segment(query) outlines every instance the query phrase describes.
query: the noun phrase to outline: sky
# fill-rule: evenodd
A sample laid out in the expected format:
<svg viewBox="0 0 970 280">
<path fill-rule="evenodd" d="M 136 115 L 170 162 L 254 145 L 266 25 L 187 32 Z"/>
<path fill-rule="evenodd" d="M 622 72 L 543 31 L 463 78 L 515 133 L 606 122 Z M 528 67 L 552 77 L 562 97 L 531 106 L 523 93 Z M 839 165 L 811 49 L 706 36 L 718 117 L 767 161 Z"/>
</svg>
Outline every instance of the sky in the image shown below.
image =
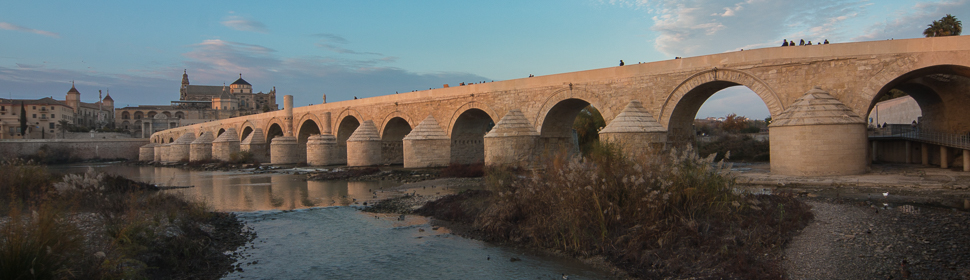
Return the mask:
<svg viewBox="0 0 970 280">
<path fill-rule="evenodd" d="M 782 39 L 803 39 L 817 42 L 826 39 L 834 43 L 922 37 L 923 28 L 949 13 L 960 19 L 970 19 L 970 0 L 826 0 L 798 1 L 748 0 L 679 0 L 433 1 L 168 1 L 24 1 L 0 0 L 0 98 L 37 99 L 50 96 L 61 100 L 74 81 L 84 102 L 96 102 L 98 89 L 110 92 L 116 107 L 143 105 L 166 105 L 178 98 L 182 71 L 187 71 L 192 85 L 231 84 L 241 74 L 257 91 L 267 92 L 275 87 L 279 96 L 294 95 L 296 107 L 321 103 L 325 93 L 329 102 L 407 92 L 463 82 L 496 81 L 617 66 L 620 59 L 628 63 L 647 62 L 757 48 L 780 46 Z M 769 116 L 763 101 L 744 87 L 732 87 L 710 97 L 696 117 L 723 116 L 731 113 L 759 120 Z"/>
</svg>

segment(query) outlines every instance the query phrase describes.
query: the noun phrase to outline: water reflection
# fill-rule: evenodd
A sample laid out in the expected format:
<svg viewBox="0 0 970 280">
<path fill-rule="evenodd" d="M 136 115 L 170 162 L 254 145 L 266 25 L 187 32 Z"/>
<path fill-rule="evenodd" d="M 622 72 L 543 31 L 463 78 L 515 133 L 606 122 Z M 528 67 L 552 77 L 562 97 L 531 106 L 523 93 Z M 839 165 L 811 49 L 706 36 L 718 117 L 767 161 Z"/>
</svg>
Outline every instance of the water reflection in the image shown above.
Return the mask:
<svg viewBox="0 0 970 280">
<path fill-rule="evenodd" d="M 307 181 L 304 175 L 299 175 L 280 173 L 259 173 L 236 171 L 231 172 L 219 171 L 198 171 L 167 167 L 109 165 L 96 165 L 74 166 L 51 166 L 51 171 L 57 173 L 85 172 L 89 166 L 100 172 L 124 176 L 131 179 L 167 187 L 188 187 L 166 190 L 168 192 L 177 192 L 197 201 L 204 201 L 216 211 L 292 210 L 312 207 L 361 205 L 396 195 L 401 192 L 390 189 L 400 184 L 395 182 L 383 181 L 352 182 L 344 181 Z"/>
</svg>

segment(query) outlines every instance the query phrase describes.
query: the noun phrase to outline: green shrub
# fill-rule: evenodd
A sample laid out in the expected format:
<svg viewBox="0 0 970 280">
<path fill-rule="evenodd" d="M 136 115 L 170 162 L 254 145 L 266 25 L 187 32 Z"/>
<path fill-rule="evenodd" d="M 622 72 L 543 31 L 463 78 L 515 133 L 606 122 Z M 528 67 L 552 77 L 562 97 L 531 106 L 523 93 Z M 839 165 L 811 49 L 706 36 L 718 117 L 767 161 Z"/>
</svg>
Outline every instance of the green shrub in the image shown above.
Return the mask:
<svg viewBox="0 0 970 280">
<path fill-rule="evenodd" d="M 715 161 L 726 160 L 738 162 L 764 162 L 769 161 L 770 155 L 769 142 L 765 141 L 760 141 L 746 135 L 740 135 L 727 134 L 718 137 L 715 141 L 698 143 L 698 153 L 702 155 L 707 155 L 716 154 Z"/>
</svg>

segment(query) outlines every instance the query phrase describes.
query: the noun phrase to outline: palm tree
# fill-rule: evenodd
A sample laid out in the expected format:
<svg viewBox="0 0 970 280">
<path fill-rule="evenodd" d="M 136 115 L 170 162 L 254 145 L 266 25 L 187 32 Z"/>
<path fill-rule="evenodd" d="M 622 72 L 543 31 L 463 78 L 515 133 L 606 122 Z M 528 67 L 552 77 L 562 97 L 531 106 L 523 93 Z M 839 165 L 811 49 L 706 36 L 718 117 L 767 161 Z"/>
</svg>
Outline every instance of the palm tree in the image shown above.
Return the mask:
<svg viewBox="0 0 970 280">
<path fill-rule="evenodd" d="M 934 21 L 928 25 L 928 28 L 924 30 L 923 34 L 927 37 L 931 37 L 954 36 L 960 35 L 962 31 L 962 24 L 960 20 L 953 16 L 949 14 L 939 20 Z"/>
</svg>

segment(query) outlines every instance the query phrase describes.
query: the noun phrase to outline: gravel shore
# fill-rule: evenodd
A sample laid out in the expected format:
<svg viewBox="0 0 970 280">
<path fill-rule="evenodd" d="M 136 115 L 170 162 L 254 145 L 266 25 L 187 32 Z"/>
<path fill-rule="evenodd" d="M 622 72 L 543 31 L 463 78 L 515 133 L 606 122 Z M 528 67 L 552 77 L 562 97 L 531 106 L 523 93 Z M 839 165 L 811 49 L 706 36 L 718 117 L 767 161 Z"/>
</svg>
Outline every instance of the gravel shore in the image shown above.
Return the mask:
<svg viewBox="0 0 970 280">
<path fill-rule="evenodd" d="M 785 249 L 781 261 L 790 279 L 970 279 L 970 213 L 946 208 L 914 206 L 907 204 L 885 206 L 880 200 L 849 200 L 829 198 L 807 198 L 806 202 L 813 207 L 815 221 L 803 230 Z"/>
</svg>

